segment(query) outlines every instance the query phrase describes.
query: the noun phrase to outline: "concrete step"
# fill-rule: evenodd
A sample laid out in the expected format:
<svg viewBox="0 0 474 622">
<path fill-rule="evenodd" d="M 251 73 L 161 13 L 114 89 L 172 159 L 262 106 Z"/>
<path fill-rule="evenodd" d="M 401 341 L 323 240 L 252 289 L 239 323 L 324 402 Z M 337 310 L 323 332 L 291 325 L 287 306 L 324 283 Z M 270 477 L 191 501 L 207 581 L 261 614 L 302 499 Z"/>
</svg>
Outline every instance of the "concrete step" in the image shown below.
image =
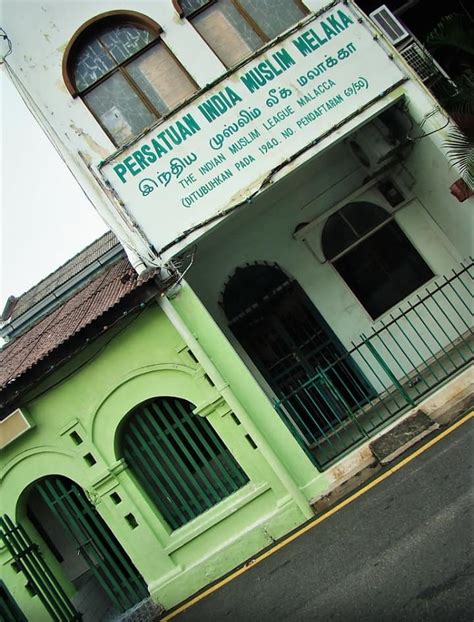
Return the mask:
<svg viewBox="0 0 474 622">
<path fill-rule="evenodd" d="M 393 461 L 410 447 L 435 430 L 439 428 L 439 424 L 426 415 L 422 410 L 418 410 L 417 412 L 403 420 L 400 424 L 394 427 L 371 443 L 369 447 L 374 456 L 381 465 L 385 465 Z"/>
<path fill-rule="evenodd" d="M 430 418 L 423 411 L 418 410 L 381 436 L 369 444 L 370 451 L 374 458 L 370 464 L 336 487 L 327 494 L 315 500 L 311 504 L 316 515 L 322 514 L 360 488 L 368 481 L 374 478 L 382 472 L 383 467 L 393 461 L 409 448 L 417 443 L 424 437 L 440 427 L 438 423 Z"/>
</svg>

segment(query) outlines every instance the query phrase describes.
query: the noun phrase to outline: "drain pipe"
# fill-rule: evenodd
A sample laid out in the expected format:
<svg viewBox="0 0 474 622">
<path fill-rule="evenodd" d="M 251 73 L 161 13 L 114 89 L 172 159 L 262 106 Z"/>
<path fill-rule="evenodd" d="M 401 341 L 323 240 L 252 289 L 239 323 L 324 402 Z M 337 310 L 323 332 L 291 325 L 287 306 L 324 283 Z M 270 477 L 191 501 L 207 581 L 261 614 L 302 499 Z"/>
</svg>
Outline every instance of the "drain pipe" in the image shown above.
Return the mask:
<svg viewBox="0 0 474 622">
<path fill-rule="evenodd" d="M 308 519 L 314 517 L 314 513 L 305 497 L 287 471 L 245 410 L 236 396 L 196 338 L 187 326 L 166 296 L 162 295 L 157 300 L 164 313 L 196 357 L 205 372 L 211 378 L 219 392 L 254 440 L 262 454 L 286 489 L 291 495 L 303 514 Z"/>
</svg>

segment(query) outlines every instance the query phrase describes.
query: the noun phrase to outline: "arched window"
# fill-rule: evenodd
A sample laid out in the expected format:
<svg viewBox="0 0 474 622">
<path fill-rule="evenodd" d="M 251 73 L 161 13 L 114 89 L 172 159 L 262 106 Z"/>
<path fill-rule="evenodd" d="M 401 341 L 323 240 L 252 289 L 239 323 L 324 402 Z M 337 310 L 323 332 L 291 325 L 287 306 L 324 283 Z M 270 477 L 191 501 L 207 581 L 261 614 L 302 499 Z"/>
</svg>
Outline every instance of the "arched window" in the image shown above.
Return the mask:
<svg viewBox="0 0 474 622">
<path fill-rule="evenodd" d="M 346 205 L 328 218 L 322 231 L 322 247 L 324 255 L 333 265 L 372 317 L 376 318 L 395 305 L 434 276 L 431 270 L 397 224 L 382 207 L 368 202 L 355 202 Z"/>
<path fill-rule="evenodd" d="M 185 400 L 168 397 L 159 397 L 139 405 L 128 415 L 120 434 L 120 450 L 133 474 L 170 526 L 175 529 L 185 524 L 246 484 L 249 480 L 207 419 L 193 414 L 193 405 Z"/>
<path fill-rule="evenodd" d="M 198 88 L 160 38 L 161 29 L 156 23 L 136 13 L 119 13 L 105 16 L 82 28 L 73 38 L 65 53 L 63 73 L 66 84 L 73 96 L 80 96 L 115 144 L 120 145 L 137 135 L 194 93 Z"/>
<path fill-rule="evenodd" d="M 227 67 L 231 67 L 243 58 L 296 23 L 309 13 L 305 6 L 298 0 L 173 0 L 180 15 L 189 19 L 203 38 Z"/>
</svg>

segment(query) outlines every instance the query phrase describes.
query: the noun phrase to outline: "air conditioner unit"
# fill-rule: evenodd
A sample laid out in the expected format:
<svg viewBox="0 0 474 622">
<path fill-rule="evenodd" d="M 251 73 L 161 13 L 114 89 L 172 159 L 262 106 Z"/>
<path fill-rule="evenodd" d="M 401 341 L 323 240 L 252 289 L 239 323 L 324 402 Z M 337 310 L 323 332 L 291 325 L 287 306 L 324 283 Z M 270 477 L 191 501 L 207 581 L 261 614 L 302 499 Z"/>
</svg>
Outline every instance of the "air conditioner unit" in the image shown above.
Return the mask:
<svg viewBox="0 0 474 622">
<path fill-rule="evenodd" d="M 401 143 L 384 123 L 377 118 L 352 134 L 345 141 L 355 156 L 362 165 L 371 172 L 375 172 L 381 167 L 389 163 L 398 155 Z"/>
<path fill-rule="evenodd" d="M 393 45 L 397 45 L 411 37 L 410 33 L 405 28 L 398 20 L 386 5 L 382 5 L 368 15 L 371 19 L 380 29 Z"/>
<path fill-rule="evenodd" d="M 424 83 L 425 82 L 434 76 L 441 75 L 436 66 L 431 56 L 415 41 L 404 47 L 399 53 L 421 79 Z"/>
</svg>

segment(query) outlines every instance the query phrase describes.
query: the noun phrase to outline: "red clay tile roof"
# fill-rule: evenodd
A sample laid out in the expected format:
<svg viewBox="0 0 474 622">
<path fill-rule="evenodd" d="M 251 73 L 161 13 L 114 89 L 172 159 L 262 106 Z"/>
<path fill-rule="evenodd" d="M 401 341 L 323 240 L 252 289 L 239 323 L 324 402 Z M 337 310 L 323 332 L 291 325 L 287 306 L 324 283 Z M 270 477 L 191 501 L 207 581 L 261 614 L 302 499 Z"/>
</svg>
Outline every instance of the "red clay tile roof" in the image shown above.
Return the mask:
<svg viewBox="0 0 474 622">
<path fill-rule="evenodd" d="M 100 258 L 111 249 L 119 244 L 118 240 L 114 234 L 109 231 L 86 247 L 65 263 L 43 279 L 29 290 L 18 297 L 10 315 L 11 319 L 14 319 L 27 311 L 38 302 L 45 298 L 95 260 Z"/>
<path fill-rule="evenodd" d="M 0 353 L 0 389 L 15 381 L 54 350 L 117 304 L 126 296 L 153 277 L 152 273 L 143 278 L 139 278 L 125 257 L 102 272 L 63 304 L 44 317 L 25 333 L 6 345 Z"/>
</svg>

